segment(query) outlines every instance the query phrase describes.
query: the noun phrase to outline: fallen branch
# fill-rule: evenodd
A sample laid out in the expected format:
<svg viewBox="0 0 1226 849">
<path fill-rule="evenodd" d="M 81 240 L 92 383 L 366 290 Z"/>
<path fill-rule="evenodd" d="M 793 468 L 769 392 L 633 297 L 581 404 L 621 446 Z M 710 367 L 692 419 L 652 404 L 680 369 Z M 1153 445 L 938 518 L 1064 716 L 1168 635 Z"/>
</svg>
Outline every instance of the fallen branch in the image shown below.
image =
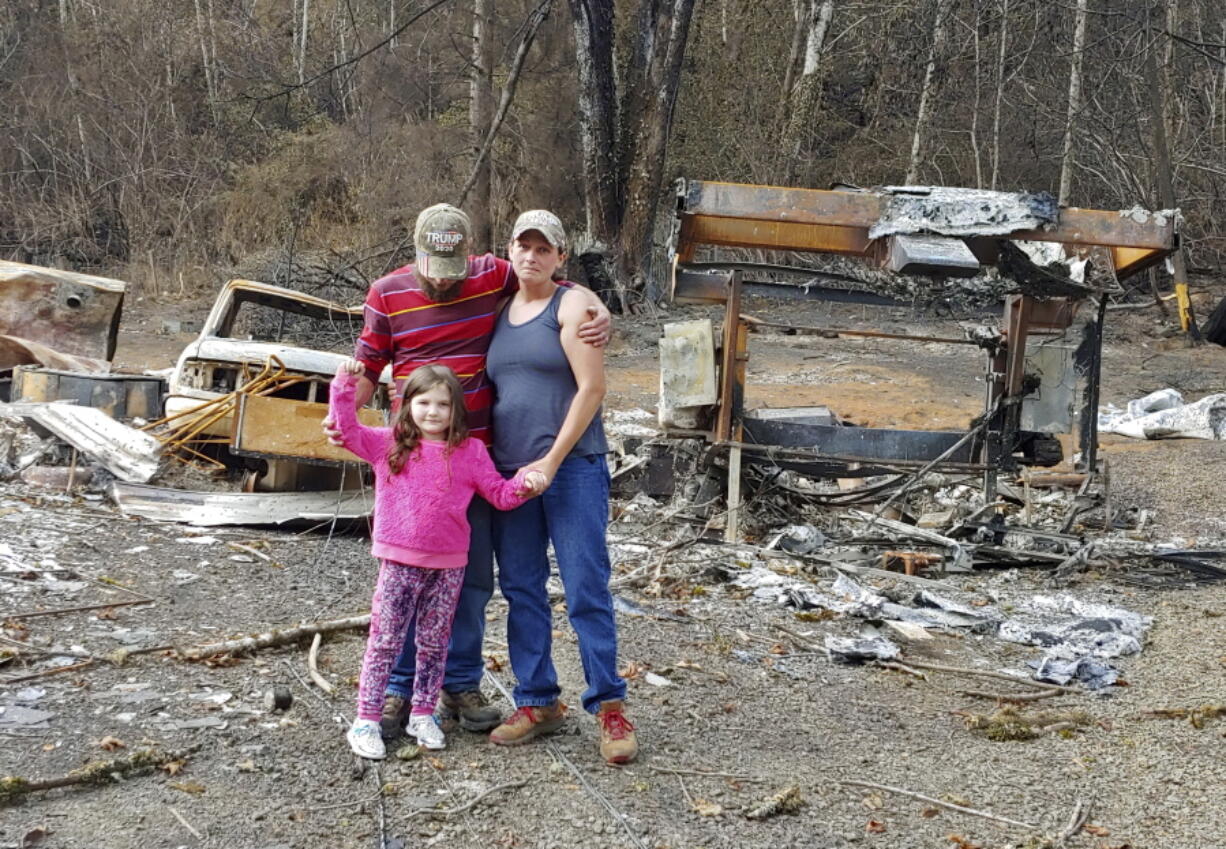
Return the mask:
<svg viewBox="0 0 1226 849">
<path fill-rule="evenodd" d="M 824 648 L 811 642 L 804 636 L 780 624 L 773 624 L 774 628 L 792 638 L 793 641 L 803 649 L 815 652 L 824 652 Z"/>
<path fill-rule="evenodd" d="M 31 653 L 52 657 L 71 657 L 95 661 L 96 657 L 86 652 L 81 652 L 69 649 L 46 649 L 0 635 L 0 641 L 14 646 Z"/>
<path fill-rule="evenodd" d="M 203 841 L 205 838 L 197 829 L 192 826 L 178 810 L 171 806 L 167 805 L 166 807 L 175 818 L 198 840 Z"/>
<path fill-rule="evenodd" d="M 1026 685 L 1041 689 L 1048 689 L 1065 693 L 1073 692 L 1072 688 L 1054 684 L 1019 678 L 1005 673 L 936 664 L 908 659 L 906 663 L 916 668 L 962 675 L 1002 680 L 1021 685 Z"/>
<path fill-rule="evenodd" d="M 146 598 L 91 605 L 62 608 L 9 615 L 4 618 L 11 620 L 17 620 L 51 616 L 75 612 L 81 612 L 134 605 L 155 604 L 155 600 Z"/>
<path fill-rule="evenodd" d="M 234 550 L 247 553 L 267 562 L 273 562 L 273 558 L 266 554 L 251 546 L 236 542 L 227 542 L 226 546 Z"/>
<path fill-rule="evenodd" d="M 1062 691 L 1051 689 L 1040 689 L 1028 692 L 1018 693 L 998 693 L 970 690 L 962 690 L 958 691 L 960 695 L 991 700 L 1001 702 L 1028 702 L 1063 695 Z"/>
<path fill-rule="evenodd" d="M 327 693 L 333 693 L 334 687 L 319 673 L 317 665 L 318 653 L 322 640 L 322 634 L 316 633 L 313 638 L 312 642 L 308 655 L 308 667 L 311 679 L 314 683 Z"/>
<path fill-rule="evenodd" d="M 520 788 L 528 784 L 527 779 L 516 782 L 510 782 L 494 786 L 479 794 L 464 804 L 451 808 L 438 809 L 432 808 L 420 808 L 409 812 L 405 817 L 409 818 L 421 814 L 432 816 L 448 817 L 465 812 L 490 795 L 503 790 Z"/>
<path fill-rule="evenodd" d="M 19 676 L 0 679 L 0 685 L 6 686 L 11 684 L 20 683 L 41 678 L 65 673 L 82 669 L 93 665 L 94 659 L 89 659 L 82 662 L 65 666 L 54 667 L 37 672 Z"/>
<path fill-rule="evenodd" d="M 882 668 L 903 672 L 926 681 L 929 676 L 906 664 L 894 661 L 874 660 L 872 665 Z"/>
<path fill-rule="evenodd" d="M 745 775 L 728 773 L 674 768 L 652 765 L 648 768 L 655 772 L 677 775 L 688 775 L 706 777 L 715 777 L 755 783 L 767 783 L 766 779 L 760 779 Z"/>
<path fill-rule="evenodd" d="M 260 649 L 294 643 L 305 637 L 338 631 L 359 629 L 369 627 L 370 613 L 362 615 L 261 633 L 254 636 L 220 642 L 177 651 L 186 660 L 198 660 L 218 654 L 255 651 Z"/>
<path fill-rule="evenodd" d="M 1000 823 L 1015 826 L 1029 830 L 1036 830 L 1035 825 L 1003 817 L 987 812 L 943 801 L 933 797 L 907 790 L 874 783 L 851 780 L 844 780 L 837 782 L 844 786 L 854 786 L 902 795 L 953 811 L 983 818 Z"/>
<path fill-rule="evenodd" d="M 1069 820 L 1066 826 L 1053 842 L 1053 847 L 1061 847 L 1081 830 L 1088 821 L 1091 813 L 1092 803 L 1079 799 L 1075 804 Z"/>
<path fill-rule="evenodd" d="M 43 780 L 31 780 L 16 776 L 0 777 L 0 804 L 29 793 L 83 784 L 100 785 L 121 781 L 128 775 L 142 770 L 160 767 L 171 762 L 183 759 L 195 752 L 198 746 L 193 746 L 186 749 L 170 752 L 159 751 L 149 748 L 138 750 L 123 758 L 92 761 L 60 777 Z"/>
</svg>

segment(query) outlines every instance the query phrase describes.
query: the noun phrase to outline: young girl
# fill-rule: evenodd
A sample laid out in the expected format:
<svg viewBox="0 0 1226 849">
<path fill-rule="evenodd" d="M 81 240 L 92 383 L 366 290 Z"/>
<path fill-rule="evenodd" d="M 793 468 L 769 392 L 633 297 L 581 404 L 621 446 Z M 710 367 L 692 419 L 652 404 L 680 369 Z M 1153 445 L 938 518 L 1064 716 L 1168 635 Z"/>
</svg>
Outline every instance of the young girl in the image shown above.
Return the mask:
<svg viewBox="0 0 1226 849">
<path fill-rule="evenodd" d="M 464 515 L 475 491 L 501 511 L 518 507 L 545 482 L 531 472 L 506 481 L 498 474 L 482 441 L 468 437 L 462 387 L 451 369 L 435 365 L 419 367 L 405 382 L 400 409 L 391 428 L 369 428 L 358 421 L 355 408 L 357 378 L 365 369 L 357 360 L 348 360 L 338 369 L 330 396 L 330 415 L 340 430 L 345 447 L 372 465 L 377 476 L 372 552 L 381 562 L 359 687 L 357 717 L 346 736 L 353 751 L 361 757 L 380 759 L 386 756 L 379 723 L 388 675 L 411 622 L 416 621 L 416 671 L 408 731 L 426 749 L 443 749 L 446 738 L 432 717 L 442 684 L 452 620 L 463 581 L 471 530 Z"/>
</svg>

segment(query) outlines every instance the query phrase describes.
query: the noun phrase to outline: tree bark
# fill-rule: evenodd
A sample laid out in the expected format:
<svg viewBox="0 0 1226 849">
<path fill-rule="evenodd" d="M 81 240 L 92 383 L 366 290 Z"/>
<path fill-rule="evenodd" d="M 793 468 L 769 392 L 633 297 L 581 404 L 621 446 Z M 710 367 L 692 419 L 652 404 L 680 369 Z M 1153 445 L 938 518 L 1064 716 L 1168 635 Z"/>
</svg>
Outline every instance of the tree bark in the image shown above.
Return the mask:
<svg viewBox="0 0 1226 849">
<path fill-rule="evenodd" d="M 919 179 L 923 133 L 927 120 L 937 59 L 943 45 L 945 29 L 945 18 L 952 0 L 936 0 L 936 5 L 929 56 L 925 72 L 912 142 L 909 164 L 905 180 L 905 184 L 913 184 Z"/>
<path fill-rule="evenodd" d="M 309 26 L 309 12 L 310 0 L 302 0 L 302 17 L 299 35 L 298 56 L 299 84 L 303 84 L 305 77 L 305 60 L 307 41 Z"/>
<path fill-rule="evenodd" d="M 695 0 L 645 0 L 640 6 L 638 39 L 633 63 L 624 76 L 630 81 L 628 96 L 623 99 L 623 134 L 619 141 L 623 153 L 622 182 L 625 187 L 620 234 L 619 263 L 623 269 L 618 283 L 638 291 L 647 289 L 649 297 L 655 297 L 652 239 L 666 160 L 667 146 Z"/>
<path fill-rule="evenodd" d="M 544 0 L 530 16 L 525 27 L 525 33 L 518 48 L 501 95 L 498 107 L 475 159 L 473 170 L 460 194 L 457 206 L 463 207 L 478 181 L 480 166 L 486 161 L 498 132 L 502 125 L 514 96 L 527 55 L 538 31 L 551 10 L 552 0 Z"/>
<path fill-rule="evenodd" d="M 1160 203 L 1163 208 L 1172 209 L 1177 207 L 1172 164 L 1169 150 L 1164 101 L 1174 93 L 1169 90 L 1165 91 L 1157 64 L 1157 40 L 1151 40 L 1146 50 L 1145 67 L 1149 92 L 1155 161 L 1155 176 L 1159 192 Z M 1186 265 L 1182 247 L 1177 247 L 1172 256 L 1174 271 L 1174 286 L 1177 297 L 1181 327 L 1194 341 L 1199 341 L 1201 337 L 1188 297 Z"/>
<path fill-rule="evenodd" d="M 993 122 L 993 129 L 992 164 L 990 186 L 991 190 L 996 190 L 998 185 L 1001 141 L 1000 131 L 1003 94 L 1005 79 L 1005 63 L 1007 47 L 1009 0 L 1001 0 L 1001 21 L 996 79 L 996 89 Z"/>
<path fill-rule="evenodd" d="M 470 128 L 474 159 L 471 195 L 473 201 L 467 210 L 472 226 L 473 245 L 475 252 L 482 253 L 492 250 L 491 187 L 491 170 L 488 156 L 482 156 L 485 139 L 489 136 L 493 120 L 493 90 L 494 50 L 492 28 L 494 8 L 494 0 L 474 0 L 472 30 L 472 63 L 470 79 Z"/>
<path fill-rule="evenodd" d="M 781 109 L 779 124 L 781 128 L 787 125 L 787 106 L 791 98 L 802 47 L 805 42 L 805 37 L 808 30 L 809 11 L 813 5 L 813 0 L 793 0 L 794 23 L 792 40 L 780 99 Z"/>
<path fill-rule="evenodd" d="M 1087 18 L 1087 0 L 1077 0 L 1073 44 L 1073 52 L 1069 75 L 1068 102 L 1058 195 L 1058 203 L 1062 206 L 1067 204 L 1071 184 L 1073 149 L 1073 135 L 1074 123 L 1081 108 L 1081 76 Z"/>
<path fill-rule="evenodd" d="M 793 89 L 789 104 L 783 147 L 786 157 L 784 185 L 793 185 L 799 177 L 802 147 L 809 134 L 821 97 L 821 61 L 834 10 L 834 0 L 814 0 L 810 7 L 803 69 Z"/>
<path fill-rule="evenodd" d="M 580 137 L 585 180 L 587 230 L 598 251 L 611 251 L 615 242 L 621 209 L 616 162 L 616 95 L 614 79 L 614 12 L 612 0 L 568 0 L 573 14 L 577 71 Z"/>
</svg>

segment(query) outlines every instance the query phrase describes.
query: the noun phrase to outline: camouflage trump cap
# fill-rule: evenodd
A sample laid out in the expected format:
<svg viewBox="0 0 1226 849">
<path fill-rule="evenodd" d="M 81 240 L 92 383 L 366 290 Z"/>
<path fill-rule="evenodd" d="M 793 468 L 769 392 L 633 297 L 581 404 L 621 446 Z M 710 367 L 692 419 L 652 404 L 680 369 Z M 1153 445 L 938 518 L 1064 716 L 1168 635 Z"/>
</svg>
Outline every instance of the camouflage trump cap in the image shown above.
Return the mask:
<svg viewBox="0 0 1226 849">
<path fill-rule="evenodd" d="M 517 219 L 514 225 L 511 236 L 512 241 L 519 238 L 523 233 L 533 230 L 539 231 L 547 241 L 560 251 L 564 251 L 566 238 L 564 228 L 560 219 L 548 210 L 539 209 L 524 212 Z"/>
<path fill-rule="evenodd" d="M 416 272 L 432 279 L 465 279 L 468 274 L 468 259 L 471 237 L 471 226 L 467 215 L 461 210 L 449 204 L 441 203 L 427 208 L 418 215 L 415 228 Z"/>
</svg>

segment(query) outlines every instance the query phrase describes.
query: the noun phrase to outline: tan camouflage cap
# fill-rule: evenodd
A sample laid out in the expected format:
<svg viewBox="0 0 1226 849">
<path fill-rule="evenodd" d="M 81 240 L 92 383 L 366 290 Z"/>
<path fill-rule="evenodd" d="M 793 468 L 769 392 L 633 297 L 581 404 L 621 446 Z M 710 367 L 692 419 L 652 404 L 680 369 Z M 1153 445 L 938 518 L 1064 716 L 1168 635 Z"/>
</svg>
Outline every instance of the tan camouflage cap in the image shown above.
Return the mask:
<svg viewBox="0 0 1226 849">
<path fill-rule="evenodd" d="M 560 251 L 565 249 L 566 238 L 564 228 L 560 219 L 551 212 L 541 209 L 523 212 L 517 219 L 513 227 L 511 238 L 512 242 L 527 231 L 536 230 L 552 245 Z"/>
<path fill-rule="evenodd" d="M 452 205 L 441 203 L 427 208 L 418 215 L 415 228 L 416 272 L 432 279 L 462 279 L 467 277 L 471 237 L 471 227 L 468 217 L 463 211 Z"/>
</svg>

